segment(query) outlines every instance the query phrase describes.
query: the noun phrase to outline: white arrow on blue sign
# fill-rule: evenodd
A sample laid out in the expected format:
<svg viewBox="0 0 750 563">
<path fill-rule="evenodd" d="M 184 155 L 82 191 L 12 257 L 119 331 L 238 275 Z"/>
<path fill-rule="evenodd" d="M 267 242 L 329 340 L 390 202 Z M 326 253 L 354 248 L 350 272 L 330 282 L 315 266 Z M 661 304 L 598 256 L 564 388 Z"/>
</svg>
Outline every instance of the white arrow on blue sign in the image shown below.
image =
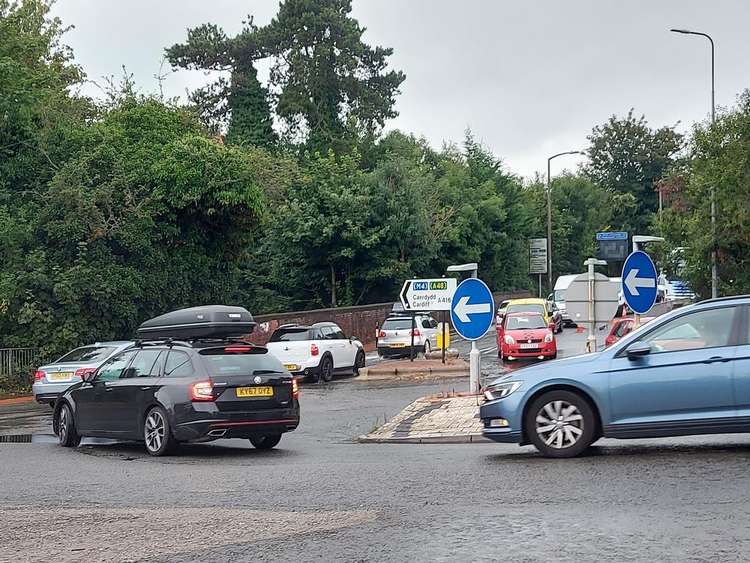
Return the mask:
<svg viewBox="0 0 750 563">
<path fill-rule="evenodd" d="M 623 296 L 627 304 L 635 313 L 644 314 L 650 310 L 656 301 L 657 293 L 657 273 L 653 261 L 645 252 L 637 251 L 630 254 L 624 262 L 622 273 L 622 286 Z"/>
<path fill-rule="evenodd" d="M 484 282 L 476 278 L 469 278 L 460 283 L 456 289 L 451 304 L 451 320 L 456 331 L 463 338 L 470 341 L 477 340 L 484 336 L 491 326 L 494 320 L 494 300 L 491 292 Z"/>
</svg>

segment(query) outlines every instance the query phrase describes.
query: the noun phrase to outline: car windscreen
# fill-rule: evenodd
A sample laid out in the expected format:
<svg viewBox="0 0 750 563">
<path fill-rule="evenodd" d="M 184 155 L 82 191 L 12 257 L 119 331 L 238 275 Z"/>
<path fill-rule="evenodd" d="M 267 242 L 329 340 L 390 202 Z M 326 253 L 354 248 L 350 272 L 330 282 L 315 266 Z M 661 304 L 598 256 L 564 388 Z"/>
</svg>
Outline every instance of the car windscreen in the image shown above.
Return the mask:
<svg viewBox="0 0 750 563">
<path fill-rule="evenodd" d="M 284 329 L 277 329 L 272 335 L 269 341 L 272 342 L 289 342 L 310 340 L 309 329 L 305 328 L 286 328 Z"/>
<path fill-rule="evenodd" d="M 400 318 L 386 319 L 383 324 L 381 328 L 384 330 L 410 330 L 412 326 L 412 319 L 408 317 Z"/>
<path fill-rule="evenodd" d="M 235 352 L 228 352 L 223 348 L 211 348 L 199 352 L 207 366 L 209 375 L 222 375 L 226 376 L 237 375 L 251 375 L 263 373 L 285 373 L 286 369 L 276 357 L 264 348 L 253 348 L 239 353 Z"/>
<path fill-rule="evenodd" d="M 70 363 L 74 362 L 83 363 L 90 363 L 101 362 L 108 358 L 115 350 L 115 347 L 103 346 L 87 346 L 79 348 L 73 350 L 56 361 L 55 363 Z"/>
<path fill-rule="evenodd" d="M 505 329 L 507 330 L 538 329 L 546 328 L 546 324 L 542 316 L 535 315 L 533 316 L 515 316 L 507 317 Z"/>
<path fill-rule="evenodd" d="M 559 290 L 554 290 L 554 301 L 558 303 L 564 303 L 565 301 L 565 291 L 567 290 L 561 290 L 557 289 Z"/>
<path fill-rule="evenodd" d="M 507 308 L 507 314 L 516 313 L 537 313 L 541 315 L 545 314 L 544 306 L 540 304 L 510 304 Z"/>
</svg>

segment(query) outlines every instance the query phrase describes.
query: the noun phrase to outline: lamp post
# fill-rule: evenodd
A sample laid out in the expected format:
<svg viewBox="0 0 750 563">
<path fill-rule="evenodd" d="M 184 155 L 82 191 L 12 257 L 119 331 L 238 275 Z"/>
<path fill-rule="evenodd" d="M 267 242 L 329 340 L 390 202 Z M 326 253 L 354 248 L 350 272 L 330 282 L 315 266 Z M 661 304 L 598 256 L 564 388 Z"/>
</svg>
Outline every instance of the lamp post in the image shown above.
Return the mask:
<svg viewBox="0 0 750 563">
<path fill-rule="evenodd" d="M 548 158 L 547 167 L 547 185 L 546 189 L 547 211 L 547 259 L 548 291 L 551 292 L 553 287 L 552 270 L 552 217 L 551 194 L 551 161 L 556 158 L 561 156 L 575 154 L 586 154 L 581 151 L 566 151 L 554 155 Z"/>
<path fill-rule="evenodd" d="M 711 261 L 711 290 L 712 298 L 718 297 L 718 284 L 719 280 L 718 275 L 716 244 L 716 206 L 715 187 L 712 185 L 710 189 L 710 202 L 711 224 L 712 238 Z M 711 124 L 715 124 L 715 58 L 714 53 L 715 49 L 713 40 L 708 34 L 700 32 L 682 29 L 670 29 L 670 31 L 675 33 L 705 37 L 709 40 L 711 49 Z"/>
</svg>

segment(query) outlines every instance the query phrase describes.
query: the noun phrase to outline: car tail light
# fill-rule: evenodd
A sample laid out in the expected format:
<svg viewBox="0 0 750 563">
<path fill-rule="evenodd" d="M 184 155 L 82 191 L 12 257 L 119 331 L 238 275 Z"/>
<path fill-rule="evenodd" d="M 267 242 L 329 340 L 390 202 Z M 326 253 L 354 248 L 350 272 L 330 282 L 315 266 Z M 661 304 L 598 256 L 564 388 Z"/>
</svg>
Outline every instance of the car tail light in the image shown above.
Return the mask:
<svg viewBox="0 0 750 563">
<path fill-rule="evenodd" d="M 294 399 L 298 399 L 300 394 L 299 384 L 298 383 L 297 378 L 293 378 L 292 381 L 292 395 Z"/>
<path fill-rule="evenodd" d="M 312 357 L 313 356 L 318 356 L 319 354 L 319 349 L 317 345 L 313 343 L 312 345 L 311 343 L 311 349 L 310 349 Z"/>
<path fill-rule="evenodd" d="M 412 331 L 412 335 L 417 337 L 421 336 L 421 332 L 420 331 L 418 328 L 414 328 Z"/>
<path fill-rule="evenodd" d="M 229 347 L 225 347 L 224 351 L 230 353 L 240 353 L 249 352 L 253 349 L 252 348 L 251 346 L 227 346 Z"/>
<path fill-rule="evenodd" d="M 385 331 L 381 330 L 380 330 L 378 334 L 379 339 L 380 338 L 384 338 L 386 335 Z"/>
<path fill-rule="evenodd" d="M 213 383 L 210 381 L 202 381 L 194 383 L 190 387 L 190 395 L 192 401 L 214 401 L 213 388 Z"/>
<path fill-rule="evenodd" d="M 44 379 L 46 374 L 45 373 L 44 371 L 38 370 L 37 370 L 34 375 L 35 382 L 36 381 L 40 381 Z"/>
<path fill-rule="evenodd" d="M 80 378 L 83 379 L 88 375 L 89 375 L 95 372 L 97 370 L 94 368 L 80 368 L 75 371 L 75 376 Z"/>
</svg>

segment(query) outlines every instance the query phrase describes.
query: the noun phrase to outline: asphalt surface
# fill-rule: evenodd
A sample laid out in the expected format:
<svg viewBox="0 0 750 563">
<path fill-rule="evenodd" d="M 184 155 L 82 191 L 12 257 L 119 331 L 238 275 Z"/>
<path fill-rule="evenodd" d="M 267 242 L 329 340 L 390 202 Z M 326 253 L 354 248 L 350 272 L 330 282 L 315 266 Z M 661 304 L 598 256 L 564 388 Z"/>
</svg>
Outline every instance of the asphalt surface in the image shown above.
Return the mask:
<svg viewBox="0 0 750 563">
<path fill-rule="evenodd" d="M 676 439 L 632 441 L 601 440 L 586 457 L 569 460 L 548 460 L 537 455 L 533 448 L 493 444 L 418 445 L 360 444 L 353 441 L 421 395 L 466 386 L 466 379 L 416 385 L 370 384 L 346 377 L 328 385 L 307 385 L 302 392 L 303 421 L 298 431 L 285 435 L 277 451 L 257 452 L 240 440 L 182 447 L 181 455 L 151 459 L 138 444 L 85 444 L 75 449 L 62 449 L 49 436 L 49 408 L 26 404 L 0 407 L 0 435 L 34 433 L 36 441 L 26 444 L 0 443 L 0 561 L 430 561 L 744 561 L 750 557 L 750 435 L 729 435 Z M 561 349 L 573 351 L 584 339 L 569 328 L 560 340 Z M 485 369 L 491 371 L 492 354 L 487 353 Z"/>
</svg>

